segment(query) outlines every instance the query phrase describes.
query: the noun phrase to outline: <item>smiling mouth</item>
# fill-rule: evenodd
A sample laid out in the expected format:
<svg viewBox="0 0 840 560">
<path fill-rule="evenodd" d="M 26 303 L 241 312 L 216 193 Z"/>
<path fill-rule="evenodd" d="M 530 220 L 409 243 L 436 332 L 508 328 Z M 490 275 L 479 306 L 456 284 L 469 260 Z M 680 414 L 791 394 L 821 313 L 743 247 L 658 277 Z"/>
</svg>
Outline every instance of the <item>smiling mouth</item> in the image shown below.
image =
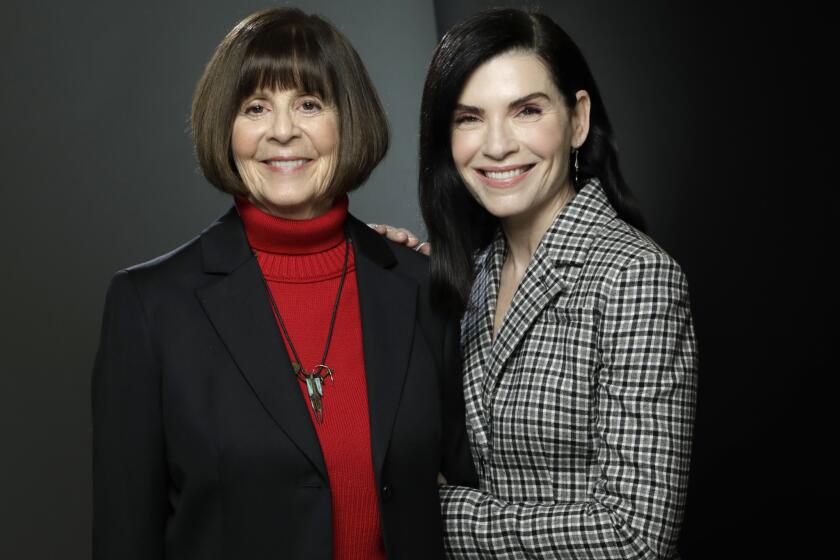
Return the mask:
<svg viewBox="0 0 840 560">
<path fill-rule="evenodd" d="M 505 170 L 498 171 L 483 169 L 476 169 L 480 174 L 493 180 L 505 180 L 513 178 L 526 173 L 532 169 L 537 164 L 527 164 L 523 166 Z"/>
<path fill-rule="evenodd" d="M 294 160 L 266 160 L 262 162 L 272 168 L 275 168 L 279 170 L 292 170 L 301 167 L 306 164 L 312 160 L 306 159 L 296 159 Z"/>
</svg>

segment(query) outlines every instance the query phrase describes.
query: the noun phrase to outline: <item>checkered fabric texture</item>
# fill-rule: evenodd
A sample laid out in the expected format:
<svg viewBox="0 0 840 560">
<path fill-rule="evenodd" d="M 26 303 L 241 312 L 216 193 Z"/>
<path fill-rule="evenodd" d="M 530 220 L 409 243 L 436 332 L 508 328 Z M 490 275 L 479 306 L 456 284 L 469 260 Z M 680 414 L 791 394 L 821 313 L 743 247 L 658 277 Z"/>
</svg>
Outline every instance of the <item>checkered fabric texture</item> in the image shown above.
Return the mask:
<svg viewBox="0 0 840 560">
<path fill-rule="evenodd" d="M 685 499 L 695 405 L 697 358 L 686 280 L 678 265 L 654 242 L 618 218 L 597 181 L 589 181 L 557 216 L 535 253 L 494 341 L 491 330 L 505 245 L 502 234 L 477 258 L 477 276 L 462 327 L 468 432 L 481 488 L 441 487 L 447 553 L 454 558 L 674 559 Z"/>
</svg>

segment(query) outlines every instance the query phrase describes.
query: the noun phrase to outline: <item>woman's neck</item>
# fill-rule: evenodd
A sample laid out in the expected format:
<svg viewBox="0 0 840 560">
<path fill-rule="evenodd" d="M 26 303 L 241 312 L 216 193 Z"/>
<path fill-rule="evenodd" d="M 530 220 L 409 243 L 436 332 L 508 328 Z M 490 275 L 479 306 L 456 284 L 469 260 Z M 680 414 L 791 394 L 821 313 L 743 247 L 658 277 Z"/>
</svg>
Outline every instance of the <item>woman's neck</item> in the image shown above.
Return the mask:
<svg viewBox="0 0 840 560">
<path fill-rule="evenodd" d="M 554 198 L 533 211 L 502 219 L 502 228 L 506 239 L 507 251 L 501 272 L 494 319 L 493 334 L 494 340 L 521 281 L 543 237 L 556 216 L 574 195 L 574 190 L 568 182 Z"/>
<path fill-rule="evenodd" d="M 328 250 L 342 243 L 345 237 L 344 224 L 347 216 L 348 200 L 347 195 L 337 198 L 332 207 L 317 217 L 304 220 L 295 220 L 278 217 L 264 211 L 245 198 L 236 198 L 236 206 L 243 223 L 250 246 L 255 250 L 265 253 L 296 255 L 317 253 Z"/>
<path fill-rule="evenodd" d="M 316 218 L 322 215 L 328 211 L 333 207 L 335 200 L 331 198 L 328 198 L 291 207 L 274 205 L 266 201 L 258 199 L 252 195 L 248 197 L 248 201 L 263 212 L 267 214 L 278 218 L 290 220 L 308 220 Z"/>
<path fill-rule="evenodd" d="M 544 235 L 558 214 L 574 196 L 575 192 L 570 183 L 566 183 L 559 193 L 554 198 L 533 211 L 520 214 L 502 219 L 502 227 L 507 246 L 507 255 L 505 261 L 505 266 L 519 273 L 512 276 L 521 278 L 531 261 Z"/>
</svg>

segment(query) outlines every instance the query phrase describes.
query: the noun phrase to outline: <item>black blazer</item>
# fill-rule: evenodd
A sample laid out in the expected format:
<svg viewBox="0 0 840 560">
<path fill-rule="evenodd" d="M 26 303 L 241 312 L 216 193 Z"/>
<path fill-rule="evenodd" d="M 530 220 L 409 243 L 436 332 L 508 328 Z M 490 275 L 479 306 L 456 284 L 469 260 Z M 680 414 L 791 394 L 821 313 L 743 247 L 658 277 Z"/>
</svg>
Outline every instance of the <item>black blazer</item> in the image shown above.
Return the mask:
<svg viewBox="0 0 840 560">
<path fill-rule="evenodd" d="M 196 239 L 170 254 L 116 274 L 109 288 L 92 386 L 94 438 L 94 558 L 111 560 L 332 558 L 330 489 L 320 445 L 265 294 L 259 266 L 250 249 L 238 214 L 232 209 Z M 389 242 L 350 215 L 348 226 L 356 257 L 375 478 L 379 490 L 382 532 L 388 558 L 443 558 L 442 531 L 436 476 L 441 471 L 451 484 L 476 485 L 465 436 L 457 325 L 430 310 L 427 259 Z"/>
</svg>

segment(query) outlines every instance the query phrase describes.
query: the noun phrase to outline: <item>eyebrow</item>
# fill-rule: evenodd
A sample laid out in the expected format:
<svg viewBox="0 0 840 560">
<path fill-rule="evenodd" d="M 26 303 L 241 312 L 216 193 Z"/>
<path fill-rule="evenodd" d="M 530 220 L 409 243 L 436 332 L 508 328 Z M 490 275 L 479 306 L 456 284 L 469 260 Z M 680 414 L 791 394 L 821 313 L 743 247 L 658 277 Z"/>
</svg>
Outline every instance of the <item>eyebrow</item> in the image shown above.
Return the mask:
<svg viewBox="0 0 840 560">
<path fill-rule="evenodd" d="M 546 101 L 550 101 L 550 97 L 544 92 L 535 92 L 516 99 L 508 104 L 510 109 L 536 99 L 545 99 Z M 471 112 L 469 113 L 483 114 L 484 110 L 478 107 L 474 106 L 460 104 L 456 104 L 455 109 L 456 111 Z"/>
<path fill-rule="evenodd" d="M 519 98 L 510 103 L 509 106 L 510 108 L 526 103 L 535 99 L 543 98 L 547 101 L 551 101 L 550 97 L 546 93 L 542 92 L 535 92 Z"/>
</svg>

